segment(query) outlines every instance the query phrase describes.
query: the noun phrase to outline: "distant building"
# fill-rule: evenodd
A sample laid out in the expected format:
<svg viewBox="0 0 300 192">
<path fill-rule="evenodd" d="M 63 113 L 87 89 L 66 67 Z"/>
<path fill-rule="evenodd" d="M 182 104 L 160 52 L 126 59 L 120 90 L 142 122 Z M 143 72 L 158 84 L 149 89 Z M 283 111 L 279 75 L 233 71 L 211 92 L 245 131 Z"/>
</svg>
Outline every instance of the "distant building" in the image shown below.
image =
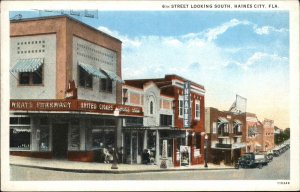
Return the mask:
<svg viewBox="0 0 300 192">
<path fill-rule="evenodd" d="M 142 107 L 144 112 L 144 117 L 142 121 L 136 118 L 131 121 L 126 120 L 123 130 L 123 136 L 125 151 L 125 157 L 127 162 L 134 163 L 140 163 L 142 160 L 142 151 L 146 149 L 150 150 L 151 154 L 158 165 L 162 157 L 163 141 L 167 141 L 167 149 L 168 163 L 177 166 L 184 164 L 190 165 L 203 163 L 204 139 L 204 127 L 204 95 L 205 91 L 203 86 L 176 75 L 167 75 L 163 78 L 153 79 L 140 79 L 126 80 L 123 89 L 123 98 L 124 104 L 133 106 Z M 185 114 L 184 108 L 184 85 L 187 81 L 190 83 L 189 93 L 190 103 L 188 114 Z M 184 127 L 184 116 L 186 115 L 189 119 L 188 127 Z"/>
<path fill-rule="evenodd" d="M 218 109 L 211 107 L 207 107 L 205 110 L 205 131 L 208 136 L 209 143 L 208 148 L 209 152 L 208 161 L 219 164 L 222 163 L 231 165 L 235 161 L 245 152 L 246 144 L 245 132 L 246 130 L 246 113 L 236 114 L 232 112 L 228 111 L 219 111 Z"/>
<path fill-rule="evenodd" d="M 270 120 L 266 119 L 262 122 L 258 120 L 256 114 L 252 113 L 247 113 L 246 133 L 247 133 L 246 137 L 247 147 L 247 152 L 264 152 L 269 151 L 274 148 L 274 124 L 273 120 Z"/>
</svg>

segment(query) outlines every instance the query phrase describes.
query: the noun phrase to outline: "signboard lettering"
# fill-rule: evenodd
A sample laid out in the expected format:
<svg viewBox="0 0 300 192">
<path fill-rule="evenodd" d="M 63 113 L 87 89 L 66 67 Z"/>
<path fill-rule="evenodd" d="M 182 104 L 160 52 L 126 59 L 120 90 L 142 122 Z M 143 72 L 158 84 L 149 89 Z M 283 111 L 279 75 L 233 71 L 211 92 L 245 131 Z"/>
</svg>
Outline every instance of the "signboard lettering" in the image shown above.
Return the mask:
<svg viewBox="0 0 300 192">
<path fill-rule="evenodd" d="M 190 82 L 188 81 L 187 80 L 184 84 L 184 103 L 183 101 L 184 105 L 184 116 L 183 114 L 184 119 L 183 120 L 184 128 L 189 128 L 190 126 Z"/>
<path fill-rule="evenodd" d="M 141 107 L 135 107 L 117 104 L 104 103 L 98 102 L 91 102 L 87 101 L 66 99 L 67 100 L 11 100 L 10 103 L 10 108 L 11 110 L 34 111 L 81 111 L 99 113 L 103 113 L 112 114 L 116 107 L 117 108 L 119 109 L 120 115 L 133 115 L 140 116 L 144 113 L 143 112 Z"/>
</svg>

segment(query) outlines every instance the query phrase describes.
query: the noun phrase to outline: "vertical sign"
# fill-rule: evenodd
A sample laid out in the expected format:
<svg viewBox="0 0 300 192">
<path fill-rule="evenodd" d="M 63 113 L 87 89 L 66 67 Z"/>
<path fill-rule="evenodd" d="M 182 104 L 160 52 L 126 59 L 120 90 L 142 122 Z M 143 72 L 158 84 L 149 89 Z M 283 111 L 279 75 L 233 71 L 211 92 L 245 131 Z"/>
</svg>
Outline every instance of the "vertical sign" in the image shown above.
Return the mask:
<svg viewBox="0 0 300 192">
<path fill-rule="evenodd" d="M 184 84 L 184 92 L 183 97 L 184 95 L 183 104 L 184 112 L 183 116 L 184 114 L 183 120 L 184 128 L 189 128 L 190 126 L 190 82 L 188 81 L 187 80 Z"/>
</svg>

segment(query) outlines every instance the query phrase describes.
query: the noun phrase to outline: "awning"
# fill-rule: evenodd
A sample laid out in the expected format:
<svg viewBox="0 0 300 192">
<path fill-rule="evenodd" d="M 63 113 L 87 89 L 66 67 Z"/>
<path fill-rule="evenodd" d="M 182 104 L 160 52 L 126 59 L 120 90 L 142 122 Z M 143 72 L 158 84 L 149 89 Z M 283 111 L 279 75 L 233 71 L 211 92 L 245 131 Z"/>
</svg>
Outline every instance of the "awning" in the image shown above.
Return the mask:
<svg viewBox="0 0 300 192">
<path fill-rule="evenodd" d="M 43 58 L 34 58 L 32 59 L 22 59 L 18 60 L 16 64 L 12 67 L 10 71 L 13 72 L 33 72 L 37 70 L 43 63 Z"/>
<path fill-rule="evenodd" d="M 235 120 L 233 121 L 237 124 L 242 124 L 240 120 Z"/>
<path fill-rule="evenodd" d="M 117 74 L 108 70 L 101 69 L 110 79 L 116 81 L 120 83 L 125 83 Z"/>
<path fill-rule="evenodd" d="M 228 123 L 228 120 L 227 119 L 223 117 L 219 117 L 218 120 L 222 123 L 220 124 L 227 123 Z"/>
<path fill-rule="evenodd" d="M 84 69 L 85 71 L 91 75 L 92 75 L 98 78 L 107 78 L 107 76 L 98 69 L 95 67 L 85 63 L 79 62 L 78 61 L 78 65 Z"/>
</svg>

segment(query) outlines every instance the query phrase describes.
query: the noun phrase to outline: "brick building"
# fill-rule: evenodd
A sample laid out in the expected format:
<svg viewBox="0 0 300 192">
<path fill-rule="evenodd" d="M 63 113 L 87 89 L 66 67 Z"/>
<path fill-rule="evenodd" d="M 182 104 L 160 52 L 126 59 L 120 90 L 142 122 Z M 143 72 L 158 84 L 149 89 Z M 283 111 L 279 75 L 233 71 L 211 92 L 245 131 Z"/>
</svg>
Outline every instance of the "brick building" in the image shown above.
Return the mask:
<svg viewBox="0 0 300 192">
<path fill-rule="evenodd" d="M 149 149 L 156 163 L 159 164 L 161 159 L 163 140 L 167 141 L 167 150 L 168 162 L 170 165 L 179 166 L 185 163 L 189 165 L 203 163 L 204 137 L 203 139 L 204 125 L 204 95 L 205 91 L 203 86 L 190 81 L 190 122 L 189 127 L 184 128 L 183 123 L 183 95 L 184 83 L 188 80 L 176 75 L 167 75 L 163 78 L 153 79 L 146 79 L 126 80 L 123 89 L 123 98 L 124 104 L 143 108 L 144 114 L 143 120 L 136 118 L 130 122 L 125 122 L 123 133 L 125 152 L 128 161 L 132 163 L 137 163 L 141 162 L 141 157 L 143 149 Z M 184 156 L 182 152 L 185 149 L 187 150 Z"/>
<path fill-rule="evenodd" d="M 246 143 L 246 134 L 245 136 L 246 128 L 246 113 L 236 114 L 232 112 L 228 111 L 219 111 L 217 108 L 209 107 L 205 109 L 205 131 L 208 136 L 208 140 L 209 142 L 207 147 L 208 151 L 208 161 L 218 164 L 221 163 L 227 164 L 231 164 L 235 161 L 245 152 Z"/>
<path fill-rule="evenodd" d="M 266 119 L 265 118 L 263 122 L 259 121 L 255 113 L 247 113 L 246 116 L 247 116 L 246 121 L 247 121 L 246 126 L 246 135 L 247 149 L 246 147 L 247 152 L 266 152 L 272 150 L 274 147 L 274 121 L 272 120 Z"/>
<path fill-rule="evenodd" d="M 122 144 L 121 131 L 121 118 L 134 117 L 139 117 L 143 116 L 142 108 L 122 105 L 121 52 L 122 41 L 117 39 L 68 16 L 53 16 L 30 19 L 12 20 L 10 24 L 10 42 L 11 46 L 10 67 L 10 154 L 17 155 L 50 158 L 65 158 L 70 160 L 95 161 L 95 151 L 102 148 L 112 148 L 116 142 L 119 148 Z M 116 118 L 114 114 L 120 117 Z"/>
</svg>

